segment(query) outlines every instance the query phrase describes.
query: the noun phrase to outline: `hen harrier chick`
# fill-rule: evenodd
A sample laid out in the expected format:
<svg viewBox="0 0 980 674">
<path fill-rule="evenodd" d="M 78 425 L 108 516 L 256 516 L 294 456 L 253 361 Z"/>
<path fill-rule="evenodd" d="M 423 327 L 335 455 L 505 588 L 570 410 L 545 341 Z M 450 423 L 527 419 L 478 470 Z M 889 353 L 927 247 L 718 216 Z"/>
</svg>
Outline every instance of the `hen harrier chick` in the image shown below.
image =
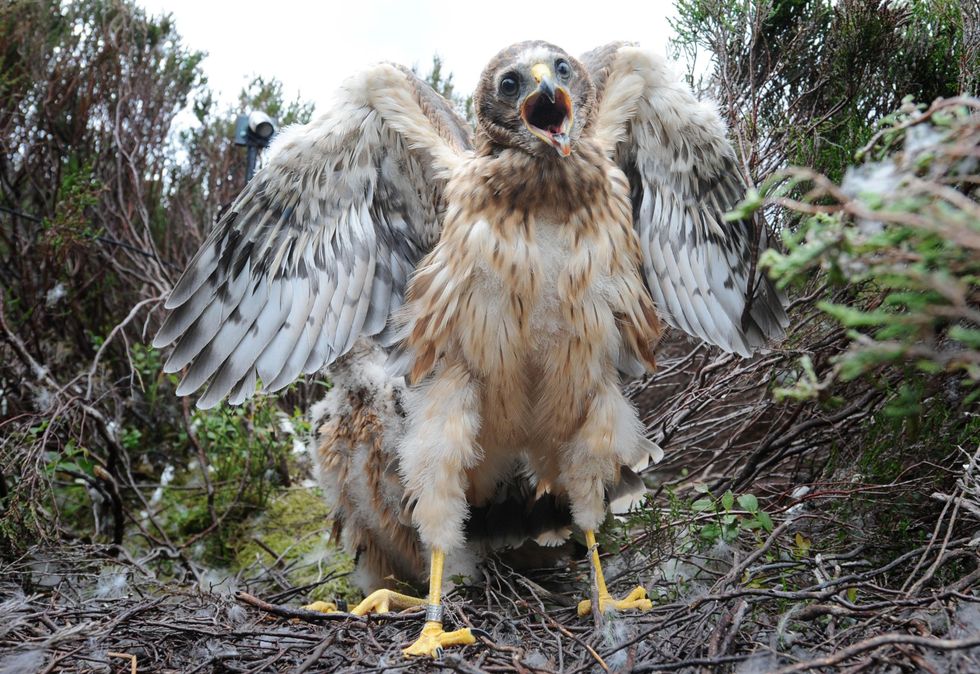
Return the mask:
<svg viewBox="0 0 980 674">
<path fill-rule="evenodd" d="M 698 102 L 658 57 L 633 46 L 614 43 L 577 59 L 545 42 L 524 42 L 501 51 L 486 67 L 475 95 L 476 143 L 448 104 L 408 70 L 381 64 L 346 81 L 332 108 L 312 123 L 283 130 L 271 149 L 268 161 L 217 225 L 180 279 L 166 305 L 172 311 L 153 343 L 159 347 L 179 338 L 166 369 L 188 369 L 177 393 L 187 395 L 209 382 L 198 406 L 241 402 L 257 391 L 278 391 L 302 374 L 316 372 L 350 350 L 361 334 L 391 347 L 387 377 L 405 377 L 403 437 L 396 441 L 396 489 L 431 560 L 427 621 L 408 655 L 435 654 L 442 646 L 473 642 L 470 630 L 442 631 L 441 587 L 445 557 L 463 550 L 468 513 L 492 502 L 517 473 L 533 487 L 533 496 L 563 499 L 591 547 L 601 610 L 650 607 L 642 587 L 615 601 L 605 587 L 593 532 L 605 516 L 605 493 L 623 479 L 623 470 L 655 450 L 620 387 L 620 375 L 635 376 L 652 369 L 661 320 L 723 349 L 747 356 L 787 324 L 783 301 L 768 280 L 754 271 L 751 250 L 766 243 L 756 223 L 723 217 L 743 197 L 744 187 L 721 120 L 712 107 Z M 382 590 L 368 598 L 361 611 L 415 600 Z M 366 490 L 386 488 L 378 467 L 350 478 Z M 380 538 L 381 548 L 401 547 L 398 530 Z M 359 470 L 351 461 L 335 461 L 338 470 Z"/>
</svg>

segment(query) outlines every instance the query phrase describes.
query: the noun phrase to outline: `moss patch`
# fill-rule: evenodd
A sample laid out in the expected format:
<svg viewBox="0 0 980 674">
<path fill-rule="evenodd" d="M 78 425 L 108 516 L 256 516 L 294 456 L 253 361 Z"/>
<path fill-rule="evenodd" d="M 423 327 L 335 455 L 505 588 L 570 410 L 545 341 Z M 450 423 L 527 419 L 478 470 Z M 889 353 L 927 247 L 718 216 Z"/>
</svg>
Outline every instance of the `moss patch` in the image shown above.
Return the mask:
<svg viewBox="0 0 980 674">
<path fill-rule="evenodd" d="M 353 600 L 360 598 L 360 592 L 349 583 L 349 575 L 353 568 L 353 561 L 330 536 L 332 524 L 329 511 L 318 489 L 299 487 L 284 491 L 271 498 L 265 510 L 259 515 L 242 523 L 238 531 L 234 566 L 239 570 L 247 570 L 252 567 L 277 568 L 293 586 L 303 586 L 331 579 L 299 596 L 300 601 L 344 599 Z"/>
</svg>

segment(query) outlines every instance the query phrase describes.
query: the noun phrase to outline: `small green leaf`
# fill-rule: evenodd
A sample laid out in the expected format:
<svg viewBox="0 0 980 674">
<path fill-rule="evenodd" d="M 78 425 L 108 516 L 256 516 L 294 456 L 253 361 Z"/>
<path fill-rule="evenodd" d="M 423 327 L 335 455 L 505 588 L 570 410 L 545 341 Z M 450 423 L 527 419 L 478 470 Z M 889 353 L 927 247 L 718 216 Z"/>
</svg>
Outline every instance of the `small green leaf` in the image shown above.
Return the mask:
<svg viewBox="0 0 980 674">
<path fill-rule="evenodd" d="M 734 495 L 730 489 L 723 494 L 721 498 L 721 503 L 724 509 L 727 511 L 731 510 L 734 505 L 735 501 Z"/>
<path fill-rule="evenodd" d="M 707 498 L 703 498 L 695 501 L 691 504 L 691 509 L 696 512 L 714 511 L 714 504 L 712 500 Z"/>
<path fill-rule="evenodd" d="M 812 543 L 808 538 L 804 537 L 801 533 L 797 532 L 795 535 L 794 540 L 796 548 L 797 557 L 801 558 L 807 556 L 811 547 Z"/>
<path fill-rule="evenodd" d="M 768 514 L 764 512 L 759 512 L 757 516 L 758 519 L 763 528 L 768 532 L 772 532 L 774 528 L 773 522 Z"/>
<path fill-rule="evenodd" d="M 895 313 L 879 310 L 865 312 L 855 308 L 825 301 L 820 301 L 817 306 L 823 311 L 831 315 L 847 327 L 853 328 L 860 327 L 872 327 L 882 325 L 895 320 Z"/>
<path fill-rule="evenodd" d="M 755 513 L 758 511 L 758 499 L 752 494 L 743 494 L 737 497 L 737 501 L 740 507 L 748 512 Z"/>
<path fill-rule="evenodd" d="M 980 330 L 973 329 L 969 329 L 963 326 L 955 325 L 950 327 L 948 334 L 951 339 L 959 341 L 968 346 L 975 349 L 980 349 Z"/>
<path fill-rule="evenodd" d="M 710 540 L 716 540 L 721 534 L 721 527 L 716 524 L 709 524 L 702 527 L 700 534 L 703 539 Z"/>
</svg>

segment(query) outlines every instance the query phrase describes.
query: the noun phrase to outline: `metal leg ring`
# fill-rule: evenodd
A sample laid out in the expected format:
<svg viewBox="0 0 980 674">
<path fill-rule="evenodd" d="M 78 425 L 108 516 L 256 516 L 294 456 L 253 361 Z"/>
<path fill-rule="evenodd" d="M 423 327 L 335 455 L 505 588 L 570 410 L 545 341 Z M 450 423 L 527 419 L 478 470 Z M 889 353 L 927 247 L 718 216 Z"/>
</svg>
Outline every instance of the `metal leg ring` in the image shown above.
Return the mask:
<svg viewBox="0 0 980 674">
<path fill-rule="evenodd" d="M 427 604 L 425 618 L 427 622 L 437 622 L 441 623 L 443 618 L 443 605 L 439 605 Z"/>
</svg>

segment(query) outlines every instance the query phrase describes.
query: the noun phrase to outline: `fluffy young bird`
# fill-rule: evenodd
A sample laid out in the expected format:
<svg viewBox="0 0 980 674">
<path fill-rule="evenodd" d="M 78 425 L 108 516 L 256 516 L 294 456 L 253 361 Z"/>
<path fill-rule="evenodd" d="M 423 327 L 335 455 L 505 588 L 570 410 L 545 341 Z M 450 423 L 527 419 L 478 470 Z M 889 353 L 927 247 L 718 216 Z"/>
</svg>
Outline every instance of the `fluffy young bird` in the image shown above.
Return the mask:
<svg viewBox="0 0 980 674">
<path fill-rule="evenodd" d="M 167 370 L 188 368 L 178 393 L 187 395 L 209 382 L 199 406 L 243 401 L 257 390 L 274 391 L 347 355 L 361 335 L 375 340 L 343 358 L 333 372 L 336 386 L 320 409 L 315 455 L 321 479 L 338 508 L 347 543 L 360 553 L 360 565 L 377 583 L 390 574 L 413 581 L 420 573 L 424 551 L 430 555 L 428 602 L 380 589 L 355 608 L 356 613 L 427 603 L 427 621 L 407 655 L 434 655 L 445 646 L 474 642 L 470 630 L 442 630 L 441 586 L 445 562 L 483 545 L 518 544 L 526 537 L 552 544 L 579 526 L 590 547 L 601 611 L 650 607 L 643 587 L 616 601 L 605 587 L 594 537 L 610 495 L 636 483 L 628 467 L 658 454 L 621 389 L 621 378 L 651 370 L 662 321 L 724 349 L 747 356 L 787 325 L 783 299 L 753 264 L 753 249 L 765 246 L 764 230 L 751 220 L 725 220 L 745 191 L 723 124 L 712 106 L 698 102 L 660 58 L 629 44 L 607 45 L 576 59 L 552 44 L 526 41 L 503 50 L 486 67 L 474 98 L 477 120 L 475 142 L 450 105 L 408 70 L 384 63 L 347 80 L 331 109 L 310 124 L 284 129 L 270 150 L 267 164 L 246 187 L 190 264 L 166 304 L 172 311 L 154 342 L 158 347 L 179 338 Z M 511 512 L 533 513 L 522 527 L 502 527 Z M 380 347 L 390 350 L 383 370 Z"/>
</svg>

